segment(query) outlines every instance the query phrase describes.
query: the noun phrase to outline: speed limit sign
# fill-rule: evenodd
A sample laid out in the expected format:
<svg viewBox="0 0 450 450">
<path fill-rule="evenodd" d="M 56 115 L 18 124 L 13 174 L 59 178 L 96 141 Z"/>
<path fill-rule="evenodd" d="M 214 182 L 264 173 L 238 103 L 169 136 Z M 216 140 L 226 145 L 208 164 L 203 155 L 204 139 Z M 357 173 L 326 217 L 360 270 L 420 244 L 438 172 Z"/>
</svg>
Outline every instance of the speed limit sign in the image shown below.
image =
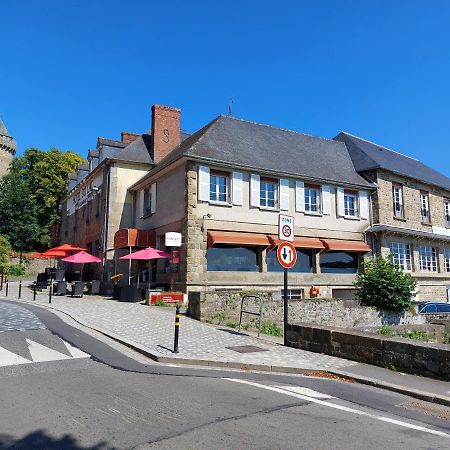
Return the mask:
<svg viewBox="0 0 450 450">
<path fill-rule="evenodd" d="M 281 214 L 279 216 L 279 239 L 282 241 L 286 241 L 293 242 L 294 240 L 294 217 Z"/>
</svg>

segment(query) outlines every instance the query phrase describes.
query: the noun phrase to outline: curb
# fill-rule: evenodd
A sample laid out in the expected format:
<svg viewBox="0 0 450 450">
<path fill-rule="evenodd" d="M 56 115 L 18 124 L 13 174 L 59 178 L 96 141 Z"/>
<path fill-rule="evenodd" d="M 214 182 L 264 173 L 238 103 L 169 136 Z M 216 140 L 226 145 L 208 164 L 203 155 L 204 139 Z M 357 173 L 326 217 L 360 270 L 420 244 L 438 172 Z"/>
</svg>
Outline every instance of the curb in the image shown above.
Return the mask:
<svg viewBox="0 0 450 450">
<path fill-rule="evenodd" d="M 68 313 L 50 305 L 44 305 L 31 301 L 15 299 L 9 299 L 18 303 L 23 303 L 57 311 L 70 317 L 79 324 L 96 331 L 148 357 L 156 362 L 168 364 L 175 364 L 195 366 L 200 366 L 212 368 L 222 368 L 238 369 L 244 371 L 255 371 L 282 374 L 296 374 L 308 376 L 321 376 L 332 375 L 348 381 L 379 388 L 387 390 L 425 401 L 450 407 L 450 397 L 449 397 L 414 389 L 408 389 L 407 387 L 387 382 L 377 379 L 354 374 L 341 370 L 306 369 L 282 366 L 276 366 L 256 364 L 245 364 L 234 362 L 194 359 L 165 356 L 161 356 L 151 352 L 147 349 L 134 342 L 115 334 L 108 330 L 104 330 L 85 321 L 77 316 Z M 4 296 L 3 300 L 9 300 Z"/>
</svg>

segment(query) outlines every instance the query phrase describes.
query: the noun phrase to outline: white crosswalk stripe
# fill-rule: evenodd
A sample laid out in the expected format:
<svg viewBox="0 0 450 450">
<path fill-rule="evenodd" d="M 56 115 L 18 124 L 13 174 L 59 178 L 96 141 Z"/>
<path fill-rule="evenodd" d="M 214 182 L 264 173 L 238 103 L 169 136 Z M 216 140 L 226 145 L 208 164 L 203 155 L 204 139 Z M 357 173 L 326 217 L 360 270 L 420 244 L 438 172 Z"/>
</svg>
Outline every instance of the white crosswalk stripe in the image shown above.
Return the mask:
<svg viewBox="0 0 450 450">
<path fill-rule="evenodd" d="M 0 346 L 0 367 L 5 367 L 14 365 L 33 364 L 31 363 L 54 361 L 87 358 L 91 356 L 66 342 L 61 340 L 64 344 L 70 354 L 70 356 L 45 346 L 30 339 L 25 339 L 31 356 L 31 360 L 17 354 Z"/>
</svg>

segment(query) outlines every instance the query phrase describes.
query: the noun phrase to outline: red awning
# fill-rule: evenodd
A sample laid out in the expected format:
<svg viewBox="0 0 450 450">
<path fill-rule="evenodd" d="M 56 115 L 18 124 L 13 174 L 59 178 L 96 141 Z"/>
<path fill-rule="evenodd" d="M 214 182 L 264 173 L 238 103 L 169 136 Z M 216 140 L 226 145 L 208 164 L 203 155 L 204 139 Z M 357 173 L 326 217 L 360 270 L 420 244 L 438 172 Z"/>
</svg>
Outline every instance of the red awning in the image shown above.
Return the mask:
<svg viewBox="0 0 450 450">
<path fill-rule="evenodd" d="M 231 244 L 250 245 L 254 245 L 269 246 L 269 241 L 267 235 L 263 234 L 242 232 L 216 231 L 208 231 L 208 248 L 216 244 Z"/>
<path fill-rule="evenodd" d="M 365 252 L 369 252 L 371 249 L 365 242 L 361 241 L 351 241 L 335 239 L 321 239 L 325 246 L 326 251 L 342 251 Z"/>
<path fill-rule="evenodd" d="M 121 229 L 116 232 L 114 238 L 114 249 L 117 249 L 131 247 L 137 247 L 144 248 L 152 246 L 155 247 L 156 245 L 156 235 L 154 230 L 147 230 L 131 229 L 127 228 L 125 229 Z"/>
<path fill-rule="evenodd" d="M 318 238 L 306 237 L 302 237 L 296 236 L 293 243 L 294 247 L 298 248 L 317 249 L 324 249 L 325 247 L 321 240 Z M 281 241 L 279 240 L 278 236 L 272 235 L 268 236 L 270 242 L 276 245 L 279 245 Z"/>
</svg>

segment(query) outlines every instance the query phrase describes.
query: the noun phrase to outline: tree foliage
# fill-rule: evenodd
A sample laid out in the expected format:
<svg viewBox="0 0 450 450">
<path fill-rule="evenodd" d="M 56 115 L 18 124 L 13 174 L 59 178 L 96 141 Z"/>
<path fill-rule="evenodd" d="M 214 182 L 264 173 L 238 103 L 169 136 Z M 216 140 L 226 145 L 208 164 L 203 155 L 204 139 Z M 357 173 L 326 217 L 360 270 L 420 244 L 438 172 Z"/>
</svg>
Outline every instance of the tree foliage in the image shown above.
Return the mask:
<svg viewBox="0 0 450 450">
<path fill-rule="evenodd" d="M 8 237 L 13 248 L 18 251 L 22 249 L 27 250 L 44 248 L 50 244 L 51 229 L 52 225 L 59 222 L 60 218 L 59 206 L 66 193 L 67 174 L 75 172 L 78 164 L 85 162 L 80 156 L 70 151 L 64 153 L 55 148 L 48 151 L 31 148 L 26 150 L 22 156 L 14 158 L 10 167 L 10 173 L 3 178 L 0 184 L 0 233 Z"/>
<path fill-rule="evenodd" d="M 9 264 L 9 255 L 11 250 L 10 245 L 8 241 L 4 236 L 0 236 L 0 273 L 2 273 L 6 271 Z"/>
<path fill-rule="evenodd" d="M 357 278 L 354 284 L 357 289 L 357 298 L 363 306 L 373 306 L 384 310 L 399 311 L 403 311 L 409 308 L 411 304 L 411 300 L 416 288 L 416 282 L 412 276 L 408 273 L 403 272 L 401 268 L 397 265 L 393 264 L 389 258 L 376 257 L 368 260 L 363 263 L 363 271 L 357 275 Z"/>
</svg>

